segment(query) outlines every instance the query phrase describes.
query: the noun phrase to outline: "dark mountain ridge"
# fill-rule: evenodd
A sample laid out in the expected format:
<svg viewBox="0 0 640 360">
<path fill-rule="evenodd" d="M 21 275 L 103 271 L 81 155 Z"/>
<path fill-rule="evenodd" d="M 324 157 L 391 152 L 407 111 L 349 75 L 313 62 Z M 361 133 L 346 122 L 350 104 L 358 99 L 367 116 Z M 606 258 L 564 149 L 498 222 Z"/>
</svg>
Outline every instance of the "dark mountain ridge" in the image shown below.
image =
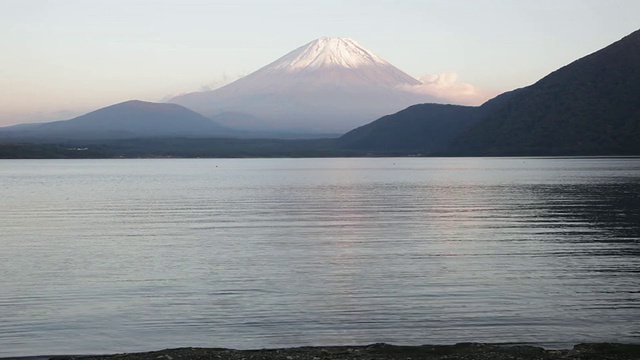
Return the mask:
<svg viewBox="0 0 640 360">
<path fill-rule="evenodd" d="M 431 154 L 444 151 L 455 136 L 471 125 L 479 120 L 479 113 L 476 107 L 453 105 L 431 104 L 417 104 L 409 107 L 397 113 L 385 116 L 371 123 L 355 129 L 340 137 L 339 142 L 344 148 L 370 151 L 376 153 L 412 152 L 422 154 Z"/>
<path fill-rule="evenodd" d="M 504 156 L 509 155 L 639 155 L 640 149 L 640 30 L 604 48 L 557 70 L 532 85 L 500 95 L 478 107 L 430 104 L 416 105 L 353 130 L 341 137 L 339 143 L 343 148 L 365 150 L 375 154 L 419 153 L 426 155 Z"/>
<path fill-rule="evenodd" d="M 453 148 L 458 153 L 480 155 L 613 155 L 640 154 L 640 30 L 604 48 L 555 71 L 532 85 L 522 89 L 502 107 L 490 113 L 481 121 L 470 128 L 454 141 Z"/>
<path fill-rule="evenodd" d="M 348 132 L 337 141 L 342 148 L 348 149 L 369 151 L 376 154 L 393 153 L 412 153 L 424 155 L 443 155 L 450 151 L 451 142 L 466 130 L 484 118 L 490 113 L 500 108 L 518 93 L 520 89 L 500 95 L 478 107 L 443 104 L 420 104 L 409 107 L 394 114 L 385 116 L 373 122 Z"/>
<path fill-rule="evenodd" d="M 140 137 L 206 137 L 228 135 L 234 133 L 231 129 L 221 126 L 210 119 L 177 104 L 155 103 L 132 100 L 105 107 L 69 120 L 57 121 L 27 126 L 17 126 L 0 129 L 0 137 L 7 138 L 36 140 L 41 139 L 120 139 Z"/>
</svg>

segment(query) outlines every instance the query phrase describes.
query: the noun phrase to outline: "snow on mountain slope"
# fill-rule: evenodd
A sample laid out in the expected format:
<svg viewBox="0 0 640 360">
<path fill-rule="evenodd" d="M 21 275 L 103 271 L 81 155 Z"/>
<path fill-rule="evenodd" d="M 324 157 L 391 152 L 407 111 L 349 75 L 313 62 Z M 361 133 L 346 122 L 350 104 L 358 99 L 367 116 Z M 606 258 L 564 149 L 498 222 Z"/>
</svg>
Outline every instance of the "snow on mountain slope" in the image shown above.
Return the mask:
<svg viewBox="0 0 640 360">
<path fill-rule="evenodd" d="M 390 64 L 360 45 L 352 39 L 348 38 L 332 38 L 324 37 L 313 41 L 291 52 L 267 67 L 269 68 L 281 68 L 289 71 L 299 69 L 306 68 L 332 66 L 340 66 L 350 68 L 356 68 L 362 66 L 379 64 L 385 66 Z"/>
<path fill-rule="evenodd" d="M 209 117 L 226 112 L 241 112 L 263 119 L 272 129 L 318 132 L 336 132 L 347 131 L 372 121 L 383 115 L 396 112 L 412 104 L 428 102 L 442 102 L 440 99 L 406 90 L 422 83 L 392 65 L 352 39 L 322 37 L 296 49 L 258 70 L 246 76 L 216 90 L 192 93 L 175 97 L 169 101 L 188 107 Z"/>
<path fill-rule="evenodd" d="M 262 82 L 273 83 L 277 81 L 276 77 L 285 78 L 289 84 L 280 84 L 286 86 L 292 83 L 304 82 L 310 85 L 316 83 L 330 83 L 353 85 L 359 85 L 393 87 L 419 85 L 421 82 L 400 70 L 349 38 L 330 38 L 324 37 L 313 41 L 289 53 L 277 60 L 242 79 L 241 83 L 248 82 L 254 82 L 258 84 Z"/>
</svg>

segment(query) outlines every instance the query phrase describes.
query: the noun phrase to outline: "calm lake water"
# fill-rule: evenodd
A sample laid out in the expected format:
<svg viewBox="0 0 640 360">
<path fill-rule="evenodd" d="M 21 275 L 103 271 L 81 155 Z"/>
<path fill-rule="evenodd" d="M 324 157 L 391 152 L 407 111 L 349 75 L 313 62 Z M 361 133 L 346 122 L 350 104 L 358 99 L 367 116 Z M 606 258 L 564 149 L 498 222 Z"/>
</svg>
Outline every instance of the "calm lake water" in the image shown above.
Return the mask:
<svg viewBox="0 0 640 360">
<path fill-rule="evenodd" d="M 516 342 L 563 348 L 585 341 L 640 342 L 640 158 L 554 159 L 532 158 L 468 158 L 464 159 L 382 158 L 356 159 L 2 160 L 0 169 L 0 356 L 107 353 L 191 346 L 249 348 L 387 342 L 397 344 L 447 344 L 459 342 Z"/>
</svg>

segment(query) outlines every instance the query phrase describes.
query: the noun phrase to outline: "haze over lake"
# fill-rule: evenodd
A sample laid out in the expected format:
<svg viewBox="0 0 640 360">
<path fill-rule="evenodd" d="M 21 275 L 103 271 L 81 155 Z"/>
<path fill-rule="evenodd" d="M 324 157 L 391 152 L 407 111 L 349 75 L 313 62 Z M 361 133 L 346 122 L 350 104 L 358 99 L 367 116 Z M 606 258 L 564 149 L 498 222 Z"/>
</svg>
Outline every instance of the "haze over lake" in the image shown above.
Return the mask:
<svg viewBox="0 0 640 360">
<path fill-rule="evenodd" d="M 553 347 L 566 347 L 586 341 L 640 342 L 640 158 L 350 158 L 325 159 L 1 160 L 0 167 L 0 356 L 128 352 L 186 346 L 251 348 L 384 342 L 398 344 L 444 344 L 460 342 L 524 342 Z"/>
</svg>

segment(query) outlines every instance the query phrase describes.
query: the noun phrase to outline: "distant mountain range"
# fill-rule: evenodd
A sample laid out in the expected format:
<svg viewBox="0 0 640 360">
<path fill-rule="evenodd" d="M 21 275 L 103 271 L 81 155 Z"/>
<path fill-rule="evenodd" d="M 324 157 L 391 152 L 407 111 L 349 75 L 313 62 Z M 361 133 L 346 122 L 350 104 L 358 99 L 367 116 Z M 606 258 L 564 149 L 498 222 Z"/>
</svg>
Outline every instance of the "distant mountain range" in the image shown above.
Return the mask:
<svg viewBox="0 0 640 360">
<path fill-rule="evenodd" d="M 412 87 L 422 83 L 400 70 L 350 38 L 328 38 L 324 37 L 313 41 L 289 53 L 270 64 L 234 82 L 215 90 L 188 94 L 175 97 L 168 102 L 179 104 L 213 118 L 225 113 L 234 113 L 238 116 L 253 117 L 252 125 L 259 124 L 263 129 L 305 132 L 325 132 L 342 133 L 369 122 L 381 116 L 397 111 L 413 104 L 427 102 L 442 102 L 444 100 L 411 91 Z M 221 124 L 245 130 L 243 122 L 229 118 Z"/>
<path fill-rule="evenodd" d="M 234 131 L 218 124 L 212 120 L 182 106 L 175 104 L 154 103 L 132 100 L 103 108 L 69 120 L 37 124 L 23 124 L 0 129 L 0 136 L 7 138 L 35 140 L 39 139 L 52 140 L 84 140 L 107 139 L 121 139 L 141 137 L 208 137 L 233 135 Z"/>
<path fill-rule="evenodd" d="M 112 140 L 97 152 L 85 152 L 97 156 L 226 156 L 330 156 L 397 155 L 415 154 L 456 156 L 553 155 L 640 155 L 640 29 L 601 50 L 578 60 L 550 74 L 532 85 L 502 94 L 478 107 L 427 103 L 412 106 L 351 130 L 339 138 L 322 140 L 279 141 L 249 139 L 231 140 L 219 139 L 225 137 L 276 137 L 273 128 L 300 125 L 309 132 L 362 122 L 373 113 L 395 106 L 400 110 L 402 101 L 410 101 L 411 96 L 396 91 L 417 81 L 348 39 L 325 38 L 312 42 L 248 76 L 215 91 L 186 95 L 175 100 L 206 111 L 211 104 L 218 104 L 220 112 L 211 119 L 177 104 L 161 104 L 131 101 L 107 107 L 70 120 L 38 124 L 24 124 L 0 129 L 0 140 L 19 142 L 60 143 L 71 139 L 76 144 L 97 144 L 99 140 Z M 267 119 L 249 114 L 249 109 L 280 109 L 281 114 L 292 114 L 305 109 L 318 116 Z M 14 157 L 21 152 L 33 157 L 54 153 L 58 156 L 68 156 L 64 147 L 32 149 L 14 146 L 6 157 Z M 302 106 L 311 88 L 325 94 L 316 98 L 316 109 Z M 117 147 L 137 148 L 136 152 L 121 153 Z M 321 117 L 323 126 L 314 127 Z"/>
</svg>

